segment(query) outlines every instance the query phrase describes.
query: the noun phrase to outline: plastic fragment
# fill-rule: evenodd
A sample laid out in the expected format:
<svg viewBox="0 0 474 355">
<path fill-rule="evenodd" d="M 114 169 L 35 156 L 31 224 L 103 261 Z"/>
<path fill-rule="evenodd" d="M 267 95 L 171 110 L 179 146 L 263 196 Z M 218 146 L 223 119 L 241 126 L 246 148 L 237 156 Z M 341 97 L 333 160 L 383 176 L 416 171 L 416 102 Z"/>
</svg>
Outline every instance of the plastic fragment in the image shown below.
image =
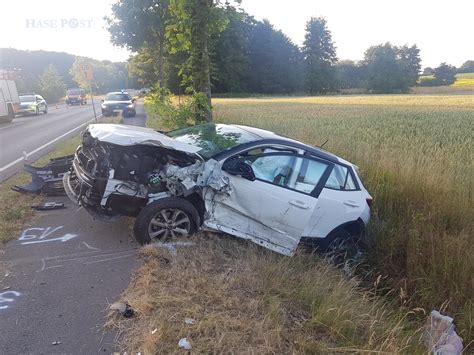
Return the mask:
<svg viewBox="0 0 474 355">
<path fill-rule="evenodd" d="M 455 331 L 454 319 L 448 316 L 443 315 L 434 309 L 430 314 L 425 329 L 425 334 L 426 342 L 430 352 L 435 355 L 460 355 L 463 349 L 462 338 L 459 337 Z"/>
<path fill-rule="evenodd" d="M 62 343 L 59 341 L 54 341 L 53 340 L 52 345 L 58 345 Z"/>
<path fill-rule="evenodd" d="M 195 320 L 191 318 L 185 318 L 184 322 L 187 324 L 191 325 L 194 324 Z"/>
<path fill-rule="evenodd" d="M 181 338 L 178 343 L 178 345 L 180 348 L 184 348 L 186 350 L 191 350 L 192 348 L 191 344 L 188 342 L 187 338 Z"/>
<path fill-rule="evenodd" d="M 114 302 L 110 307 L 110 309 L 115 310 L 117 310 L 120 314 L 126 318 L 129 318 L 133 316 L 134 315 L 134 311 L 129 304 L 128 304 L 121 302 Z"/>
</svg>

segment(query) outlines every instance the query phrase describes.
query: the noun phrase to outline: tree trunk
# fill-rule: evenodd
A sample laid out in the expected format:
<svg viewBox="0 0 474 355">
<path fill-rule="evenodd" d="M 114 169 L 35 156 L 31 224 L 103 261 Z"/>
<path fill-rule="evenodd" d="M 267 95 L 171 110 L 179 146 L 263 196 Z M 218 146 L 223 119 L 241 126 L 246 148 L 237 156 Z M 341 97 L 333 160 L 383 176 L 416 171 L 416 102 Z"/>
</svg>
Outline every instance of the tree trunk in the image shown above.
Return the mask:
<svg viewBox="0 0 474 355">
<path fill-rule="evenodd" d="M 208 98 L 208 110 L 206 114 L 206 121 L 212 122 L 211 97 L 210 70 L 210 62 L 208 48 L 208 37 L 210 14 L 213 1 L 211 0 L 191 0 L 194 4 L 192 13 L 193 23 L 191 33 L 192 56 L 193 78 L 195 91 L 204 93 Z"/>
</svg>

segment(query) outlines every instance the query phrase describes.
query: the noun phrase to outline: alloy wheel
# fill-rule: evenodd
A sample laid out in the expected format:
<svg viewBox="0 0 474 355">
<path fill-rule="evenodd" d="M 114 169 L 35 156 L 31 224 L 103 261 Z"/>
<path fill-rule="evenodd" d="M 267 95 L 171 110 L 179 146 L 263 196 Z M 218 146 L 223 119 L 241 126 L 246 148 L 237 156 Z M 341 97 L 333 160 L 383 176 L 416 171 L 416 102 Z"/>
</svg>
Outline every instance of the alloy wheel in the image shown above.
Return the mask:
<svg viewBox="0 0 474 355">
<path fill-rule="evenodd" d="M 169 208 L 167 209 L 163 209 L 156 213 L 150 221 L 148 228 L 148 233 L 151 239 L 166 239 L 189 236 L 188 235 L 191 229 L 191 221 L 187 214 L 180 209 L 174 208 Z"/>
</svg>

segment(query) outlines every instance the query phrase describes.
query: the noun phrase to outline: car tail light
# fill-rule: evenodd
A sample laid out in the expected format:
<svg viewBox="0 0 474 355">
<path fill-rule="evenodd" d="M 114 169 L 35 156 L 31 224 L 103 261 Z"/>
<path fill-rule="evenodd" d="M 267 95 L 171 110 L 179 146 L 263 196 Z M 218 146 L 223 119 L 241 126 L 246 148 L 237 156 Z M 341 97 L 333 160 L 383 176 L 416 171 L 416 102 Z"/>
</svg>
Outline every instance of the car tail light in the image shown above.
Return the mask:
<svg viewBox="0 0 474 355">
<path fill-rule="evenodd" d="M 371 198 L 366 198 L 366 201 L 370 209 L 372 206 L 373 199 Z"/>
</svg>

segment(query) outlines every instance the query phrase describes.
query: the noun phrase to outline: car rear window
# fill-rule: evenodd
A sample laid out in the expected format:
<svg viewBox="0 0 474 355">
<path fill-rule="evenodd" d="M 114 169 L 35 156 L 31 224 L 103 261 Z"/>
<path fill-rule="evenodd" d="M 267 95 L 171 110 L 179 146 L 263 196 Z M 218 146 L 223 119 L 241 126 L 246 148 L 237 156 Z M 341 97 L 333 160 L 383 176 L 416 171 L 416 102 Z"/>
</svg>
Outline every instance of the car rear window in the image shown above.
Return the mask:
<svg viewBox="0 0 474 355">
<path fill-rule="evenodd" d="M 332 189 L 338 190 L 349 191 L 357 190 L 357 186 L 354 181 L 352 175 L 347 167 L 337 164 L 335 164 L 333 169 L 326 183 L 325 187 Z"/>
</svg>

